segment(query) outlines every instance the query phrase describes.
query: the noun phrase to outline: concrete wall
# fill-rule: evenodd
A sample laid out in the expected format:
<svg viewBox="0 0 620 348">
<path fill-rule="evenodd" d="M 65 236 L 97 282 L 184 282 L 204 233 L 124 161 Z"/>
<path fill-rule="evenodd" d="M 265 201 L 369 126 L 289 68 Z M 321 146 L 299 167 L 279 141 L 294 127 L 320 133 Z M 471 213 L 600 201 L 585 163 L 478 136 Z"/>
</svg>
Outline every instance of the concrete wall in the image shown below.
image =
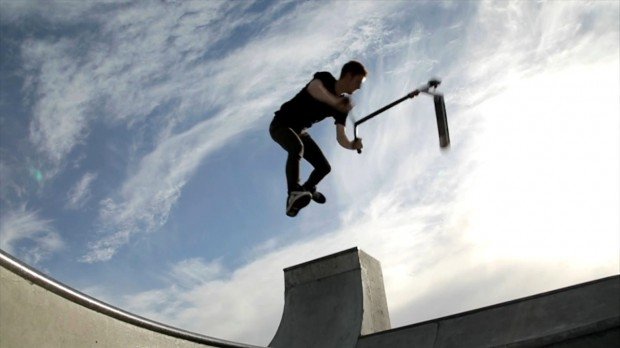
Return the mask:
<svg viewBox="0 0 620 348">
<path fill-rule="evenodd" d="M 280 327 L 270 346 L 277 348 L 370 348 L 509 347 L 620 347 L 619 337 L 620 319 L 620 276 L 611 277 L 430 321 L 391 330 L 380 264 L 362 251 L 355 248 L 285 269 L 285 307 Z"/>
<path fill-rule="evenodd" d="M 356 247 L 342 252 L 285 269 L 285 305 L 281 323 L 271 344 L 273 348 L 332 348 L 489 347 L 620 347 L 620 276 L 615 276 L 434 320 L 395 329 L 391 329 L 380 263 Z M 205 347 L 260 348 L 205 336 L 177 329 L 136 316 L 100 302 L 50 279 L 0 251 L 0 348 L 25 347 Z"/>
<path fill-rule="evenodd" d="M 547 345 L 561 347 L 605 347 L 620 346 L 619 330 L 620 326 L 620 276 L 616 276 L 563 289 L 439 319 L 362 337 L 358 341 L 357 348 L 389 347 L 393 348 L 408 347 L 494 347 L 499 346 L 522 347 L 538 347 Z M 610 341 L 617 344 L 609 345 Z"/>
<path fill-rule="evenodd" d="M 167 347 L 189 348 L 210 347 L 248 348 L 252 346 L 212 338 L 166 326 L 125 312 L 95 300 L 48 278 L 1 252 L 0 275 L 0 348 L 48 347 L 76 348 L 91 347 L 108 347 L 112 348 L 127 347 Z"/>
</svg>

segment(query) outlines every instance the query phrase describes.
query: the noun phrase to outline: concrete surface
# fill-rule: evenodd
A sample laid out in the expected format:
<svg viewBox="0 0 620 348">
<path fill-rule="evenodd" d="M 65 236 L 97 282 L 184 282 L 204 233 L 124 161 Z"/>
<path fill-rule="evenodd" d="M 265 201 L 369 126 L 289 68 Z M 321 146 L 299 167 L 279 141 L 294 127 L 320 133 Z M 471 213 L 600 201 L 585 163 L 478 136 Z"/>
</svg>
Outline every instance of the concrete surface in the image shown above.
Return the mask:
<svg viewBox="0 0 620 348">
<path fill-rule="evenodd" d="M 390 325 L 381 269 L 379 262 L 356 248 L 353 248 L 330 256 L 285 269 L 285 303 L 281 323 L 269 347 L 278 348 L 304 348 L 309 347 L 332 348 L 354 347 L 360 335 L 389 329 Z"/>
<path fill-rule="evenodd" d="M 615 276 L 442 318 L 391 330 L 380 263 L 356 247 L 339 253 L 285 269 L 285 306 L 280 326 L 271 344 L 275 348 L 383 348 L 504 347 L 620 347 L 620 276 Z"/>
<path fill-rule="evenodd" d="M 620 347 L 620 279 L 618 275 L 520 299 L 395 329 L 391 328 L 380 263 L 357 248 L 348 250 L 285 269 L 285 302 L 281 322 L 270 346 L 274 348 L 365 348 L 524 347 L 554 347 L 573 348 Z M 0 347 L 206 347 L 260 348 L 213 338 L 177 329 L 133 315 L 84 295 L 39 273 L 0 251 Z"/>
<path fill-rule="evenodd" d="M 362 337 L 358 341 L 357 348 L 394 347 L 457 347 L 461 348 L 474 347 L 539 347 L 543 346 L 560 347 L 620 347 L 620 276 L 614 276 L 562 289 L 426 322 Z"/>
<path fill-rule="evenodd" d="M 76 348 L 93 347 L 108 347 L 112 348 L 127 347 L 167 347 L 189 348 L 208 347 L 252 348 L 252 346 L 213 338 L 170 327 L 123 311 L 89 297 L 45 276 L 26 266 L 0 250 L 0 348 L 48 347 Z"/>
</svg>

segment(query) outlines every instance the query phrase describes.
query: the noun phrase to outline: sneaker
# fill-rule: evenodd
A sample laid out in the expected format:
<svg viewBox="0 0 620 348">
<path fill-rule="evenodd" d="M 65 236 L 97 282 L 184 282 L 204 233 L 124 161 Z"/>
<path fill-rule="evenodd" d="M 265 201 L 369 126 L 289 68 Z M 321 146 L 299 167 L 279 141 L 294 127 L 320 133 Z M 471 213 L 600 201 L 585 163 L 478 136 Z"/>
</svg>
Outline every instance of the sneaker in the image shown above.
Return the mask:
<svg viewBox="0 0 620 348">
<path fill-rule="evenodd" d="M 298 214 L 299 210 L 308 205 L 312 198 L 312 193 L 305 191 L 292 191 L 289 195 L 287 200 L 287 204 L 286 215 L 290 217 L 294 217 Z"/>
<path fill-rule="evenodd" d="M 326 202 L 326 197 L 321 193 L 317 191 L 315 191 L 311 193 L 312 197 L 312 200 L 316 202 L 316 203 L 323 204 Z"/>
</svg>

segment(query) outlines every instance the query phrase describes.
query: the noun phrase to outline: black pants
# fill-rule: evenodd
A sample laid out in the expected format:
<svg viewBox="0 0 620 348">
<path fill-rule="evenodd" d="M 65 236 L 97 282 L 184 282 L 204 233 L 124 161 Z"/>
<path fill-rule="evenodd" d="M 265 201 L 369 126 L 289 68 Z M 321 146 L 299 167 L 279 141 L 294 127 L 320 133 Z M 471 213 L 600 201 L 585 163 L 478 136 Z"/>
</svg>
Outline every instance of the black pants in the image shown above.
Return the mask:
<svg viewBox="0 0 620 348">
<path fill-rule="evenodd" d="M 272 123 L 269 130 L 272 138 L 287 151 L 288 155 L 286 163 L 286 173 L 288 192 L 294 191 L 305 190 L 312 192 L 316 191 L 316 185 L 331 171 L 331 167 L 321 150 L 307 132 L 303 131 L 299 133 L 288 127 Z M 314 168 L 306 182 L 300 186 L 300 162 L 301 158 L 306 159 Z"/>
</svg>

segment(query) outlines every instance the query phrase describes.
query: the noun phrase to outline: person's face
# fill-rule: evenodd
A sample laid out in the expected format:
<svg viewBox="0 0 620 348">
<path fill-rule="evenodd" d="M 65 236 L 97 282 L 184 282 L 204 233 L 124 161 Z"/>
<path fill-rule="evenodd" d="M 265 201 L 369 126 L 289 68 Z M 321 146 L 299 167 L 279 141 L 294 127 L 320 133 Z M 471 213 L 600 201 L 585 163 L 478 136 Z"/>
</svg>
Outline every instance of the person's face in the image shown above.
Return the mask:
<svg viewBox="0 0 620 348">
<path fill-rule="evenodd" d="M 363 75 L 351 75 L 347 74 L 346 77 L 346 91 L 344 91 L 348 94 L 351 94 L 357 90 L 361 88 L 362 83 L 364 82 L 365 78 Z"/>
</svg>

